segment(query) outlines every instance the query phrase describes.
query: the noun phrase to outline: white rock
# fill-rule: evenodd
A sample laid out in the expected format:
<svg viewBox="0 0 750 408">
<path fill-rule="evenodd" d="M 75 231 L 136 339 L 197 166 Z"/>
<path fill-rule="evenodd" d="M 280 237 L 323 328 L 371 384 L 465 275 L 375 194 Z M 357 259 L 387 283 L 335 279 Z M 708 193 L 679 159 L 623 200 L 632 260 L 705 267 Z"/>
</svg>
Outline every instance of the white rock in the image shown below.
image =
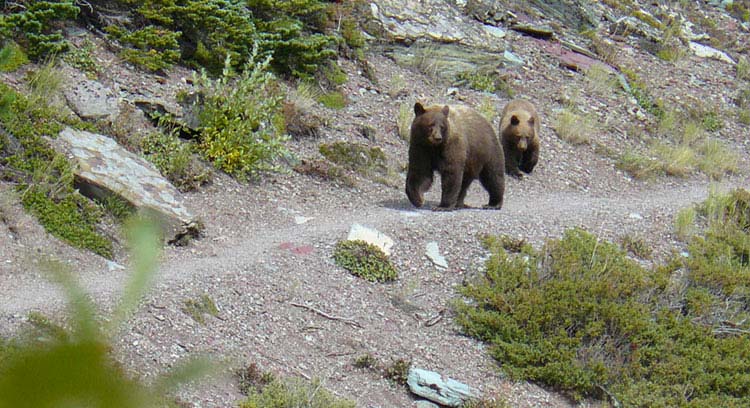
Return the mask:
<svg viewBox="0 0 750 408">
<path fill-rule="evenodd" d="M 376 246 L 380 248 L 386 255 L 390 255 L 390 250 L 394 244 L 394 242 L 391 238 L 380 232 L 374 229 L 363 226 L 359 224 L 353 224 L 349 232 L 347 239 L 350 240 L 361 240 Z"/>
<path fill-rule="evenodd" d="M 313 217 L 295 216 L 294 219 L 295 224 L 299 225 L 302 224 L 306 223 L 313 219 Z"/>
<path fill-rule="evenodd" d="M 708 46 L 691 41 L 689 44 L 690 49 L 699 57 L 716 59 L 733 65 L 737 63 L 724 52 Z"/>
<path fill-rule="evenodd" d="M 439 248 L 437 242 L 429 242 L 426 246 L 426 254 L 429 259 L 438 267 L 443 268 L 448 268 L 448 264 L 446 260 L 440 253 Z"/>
</svg>

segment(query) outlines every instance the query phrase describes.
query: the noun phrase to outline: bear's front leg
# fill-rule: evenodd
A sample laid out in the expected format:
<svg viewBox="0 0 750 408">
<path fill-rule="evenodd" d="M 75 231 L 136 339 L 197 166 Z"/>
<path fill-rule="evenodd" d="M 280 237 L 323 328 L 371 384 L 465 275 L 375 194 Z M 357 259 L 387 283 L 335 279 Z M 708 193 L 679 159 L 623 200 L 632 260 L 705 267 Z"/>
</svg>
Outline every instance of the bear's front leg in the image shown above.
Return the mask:
<svg viewBox="0 0 750 408">
<path fill-rule="evenodd" d="M 463 170 L 454 166 L 446 169 L 441 172 L 441 184 L 442 188 L 441 195 L 441 201 L 438 207 L 433 208 L 434 211 L 451 211 L 455 209 L 457 204 L 462 184 Z"/>
</svg>

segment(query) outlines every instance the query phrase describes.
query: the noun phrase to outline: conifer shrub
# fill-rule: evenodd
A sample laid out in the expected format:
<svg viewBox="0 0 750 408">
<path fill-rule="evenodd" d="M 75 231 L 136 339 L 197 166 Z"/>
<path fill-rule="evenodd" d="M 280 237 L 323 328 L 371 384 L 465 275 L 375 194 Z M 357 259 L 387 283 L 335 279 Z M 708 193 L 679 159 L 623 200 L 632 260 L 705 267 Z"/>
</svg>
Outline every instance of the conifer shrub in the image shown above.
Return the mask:
<svg viewBox="0 0 750 408">
<path fill-rule="evenodd" d="M 110 25 L 106 30 L 127 47 L 123 52 L 123 56 L 133 62 L 152 70 L 160 70 L 168 67 L 179 59 L 193 65 L 204 67 L 214 74 L 222 72 L 224 60 L 229 57 L 235 69 L 244 68 L 255 45 L 259 45 L 261 55 L 273 55 L 272 66 L 278 73 L 302 77 L 311 77 L 321 64 L 334 57 L 333 37 L 322 32 L 327 3 L 319 0 L 276 1 L 272 0 L 211 0 L 207 1 L 191 0 L 151 0 L 143 2 L 134 0 L 120 0 L 121 7 L 132 15 L 129 25 Z"/>
<path fill-rule="evenodd" d="M 67 50 L 69 45 L 63 36 L 57 22 L 76 18 L 80 10 L 74 1 L 60 0 L 62 1 L 31 1 L 15 3 L 5 2 L 0 7 L 0 42 L 8 39 L 12 39 L 23 46 L 31 58 L 37 60 L 51 54 L 57 54 Z"/>
<path fill-rule="evenodd" d="M 750 292 L 750 270 L 747 259 L 750 225 L 750 193 L 742 190 L 726 197 L 709 199 L 701 208 L 703 233 L 694 235 L 687 257 L 678 256 L 663 265 L 648 270 L 628 258 L 623 250 L 580 229 L 569 230 L 559 239 L 548 241 L 541 250 L 525 247 L 517 254 L 507 254 L 500 239 L 485 240 L 491 255 L 486 264 L 486 271 L 460 289 L 465 299 L 456 302 L 457 321 L 466 333 L 488 343 L 490 352 L 511 378 L 535 381 L 562 390 L 577 400 L 587 395 L 611 400 L 614 405 L 634 407 L 673 406 L 744 406 L 750 403 L 750 363 L 745 352 L 750 349 L 747 297 Z M 684 278 L 688 289 L 673 289 L 671 281 Z"/>
<path fill-rule="evenodd" d="M 287 379 L 283 380 L 275 379 L 260 390 L 250 389 L 248 397 L 244 400 L 240 402 L 239 408 L 268 408 L 272 407 L 285 408 L 289 407 L 322 408 L 353 408 L 357 405 L 352 401 L 340 398 L 338 398 L 322 386 L 319 381 L 308 382 L 300 379 Z"/>
</svg>

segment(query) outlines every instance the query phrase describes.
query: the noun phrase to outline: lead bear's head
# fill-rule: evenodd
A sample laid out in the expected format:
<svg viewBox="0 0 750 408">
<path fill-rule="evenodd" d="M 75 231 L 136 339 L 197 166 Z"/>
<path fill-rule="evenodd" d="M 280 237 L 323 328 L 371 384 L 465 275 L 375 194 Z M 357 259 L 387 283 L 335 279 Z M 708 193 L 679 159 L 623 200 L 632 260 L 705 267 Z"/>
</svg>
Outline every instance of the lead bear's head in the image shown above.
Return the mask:
<svg viewBox="0 0 750 408">
<path fill-rule="evenodd" d="M 411 130 L 411 139 L 413 143 L 426 144 L 436 146 L 442 145 L 448 138 L 449 125 L 448 120 L 449 110 L 449 106 L 433 106 L 426 108 L 418 101 L 414 106 L 415 117 L 412 123 Z"/>
</svg>

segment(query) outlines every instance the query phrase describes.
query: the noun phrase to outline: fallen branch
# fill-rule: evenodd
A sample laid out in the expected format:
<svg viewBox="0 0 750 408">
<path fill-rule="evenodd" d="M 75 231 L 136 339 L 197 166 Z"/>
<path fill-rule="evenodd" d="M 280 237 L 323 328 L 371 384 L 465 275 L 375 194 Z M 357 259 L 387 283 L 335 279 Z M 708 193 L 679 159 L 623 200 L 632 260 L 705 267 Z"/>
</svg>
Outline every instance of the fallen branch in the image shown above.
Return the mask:
<svg viewBox="0 0 750 408">
<path fill-rule="evenodd" d="M 360 328 L 364 328 L 360 323 L 352 319 L 343 317 L 332 316 L 327 313 L 313 307 L 293 302 L 290 302 L 291 305 L 297 307 L 305 309 L 313 312 L 325 318 L 332 320 L 341 321 L 354 327 Z"/>
</svg>

